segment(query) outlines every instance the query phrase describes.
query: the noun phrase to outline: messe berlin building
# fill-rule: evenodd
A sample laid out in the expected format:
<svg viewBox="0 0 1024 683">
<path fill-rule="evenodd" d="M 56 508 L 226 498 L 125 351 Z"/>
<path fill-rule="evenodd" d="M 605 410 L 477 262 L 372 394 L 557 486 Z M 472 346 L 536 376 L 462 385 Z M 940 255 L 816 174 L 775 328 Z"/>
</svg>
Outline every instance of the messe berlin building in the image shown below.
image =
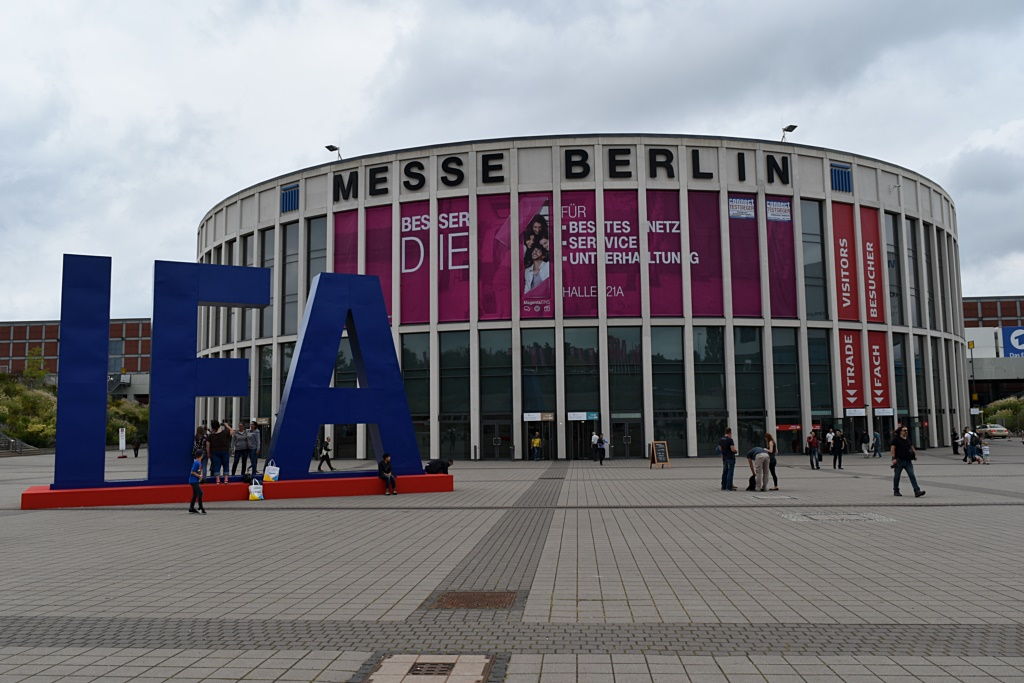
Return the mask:
<svg viewBox="0 0 1024 683">
<path fill-rule="evenodd" d="M 211 208 L 197 228 L 199 261 L 272 268 L 272 304 L 261 310 L 201 308 L 199 355 L 206 357 L 242 357 L 251 360 L 251 396 L 199 400 L 198 418 L 255 419 L 270 427 L 276 417 L 311 281 L 318 272 L 363 273 L 380 278 L 422 457 L 522 459 L 539 432 L 543 458 L 590 457 L 592 432 L 603 432 L 611 445 L 610 457 L 646 457 L 651 441 L 667 441 L 671 457 L 713 455 L 716 439 L 731 425 L 742 451 L 757 443 L 766 430 L 776 434 L 784 452 L 793 452 L 812 429 L 842 428 L 857 448 L 856 435 L 876 429 L 887 438 L 896 422 L 908 423 L 920 447 L 948 445 L 950 430 L 969 422 L 955 208 L 948 194 L 930 179 L 897 165 L 845 152 L 773 141 L 698 136 L 585 135 L 487 140 L 407 149 L 341 160 L 276 177 L 240 191 Z M 365 457 L 368 445 L 364 426 L 325 425 L 338 457 Z M 347 339 L 341 342 L 333 385 L 356 387 L 355 367 Z"/>
</svg>

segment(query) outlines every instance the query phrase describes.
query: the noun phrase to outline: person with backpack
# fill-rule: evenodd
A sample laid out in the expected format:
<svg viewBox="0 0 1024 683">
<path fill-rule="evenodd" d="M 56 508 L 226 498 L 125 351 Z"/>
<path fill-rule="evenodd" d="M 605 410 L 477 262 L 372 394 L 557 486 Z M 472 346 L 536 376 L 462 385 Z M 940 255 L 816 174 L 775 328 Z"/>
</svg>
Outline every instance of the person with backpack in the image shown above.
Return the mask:
<svg viewBox="0 0 1024 683">
<path fill-rule="evenodd" d="M 973 431 L 969 427 L 965 427 L 963 440 L 964 448 L 964 455 L 963 462 L 970 464 L 974 462 L 978 454 L 978 448 L 980 444 L 980 437 Z"/>
</svg>

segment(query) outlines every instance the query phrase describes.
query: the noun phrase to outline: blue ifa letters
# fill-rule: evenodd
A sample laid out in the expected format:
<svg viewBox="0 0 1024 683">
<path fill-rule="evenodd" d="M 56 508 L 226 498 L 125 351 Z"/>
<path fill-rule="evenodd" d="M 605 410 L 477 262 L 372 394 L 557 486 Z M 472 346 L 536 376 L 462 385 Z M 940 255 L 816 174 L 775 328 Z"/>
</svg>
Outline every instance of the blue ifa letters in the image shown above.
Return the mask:
<svg viewBox="0 0 1024 683">
<path fill-rule="evenodd" d="M 105 436 L 111 259 L 105 257 L 65 255 L 62 291 L 55 472 L 53 488 L 60 489 L 120 485 L 181 484 L 190 462 L 196 396 L 249 396 L 248 360 L 244 359 L 197 359 L 198 305 L 261 307 L 270 303 L 271 272 L 267 269 L 159 261 L 155 263 L 148 477 L 144 481 L 107 483 L 104 479 Z M 376 459 L 390 451 L 395 474 L 420 474 L 422 468 L 378 278 L 344 274 L 319 274 L 313 282 L 269 454 L 281 468 L 281 479 L 314 478 L 307 470 L 320 424 L 368 423 Z M 348 329 L 360 389 L 329 388 L 342 332 Z"/>
</svg>

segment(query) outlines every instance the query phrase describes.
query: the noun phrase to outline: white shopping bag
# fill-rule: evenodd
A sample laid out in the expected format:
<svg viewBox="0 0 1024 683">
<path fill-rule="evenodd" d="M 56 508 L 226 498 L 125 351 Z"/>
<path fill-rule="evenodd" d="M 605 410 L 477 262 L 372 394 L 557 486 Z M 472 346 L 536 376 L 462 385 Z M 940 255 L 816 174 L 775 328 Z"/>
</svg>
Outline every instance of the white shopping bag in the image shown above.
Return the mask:
<svg viewBox="0 0 1024 683">
<path fill-rule="evenodd" d="M 252 482 L 248 487 L 249 496 L 248 500 L 255 501 L 264 500 L 263 485 L 257 481 Z"/>
<path fill-rule="evenodd" d="M 274 460 L 270 460 L 266 465 L 264 470 L 263 477 L 263 482 L 274 482 L 278 481 L 280 469 L 276 464 Z"/>
</svg>

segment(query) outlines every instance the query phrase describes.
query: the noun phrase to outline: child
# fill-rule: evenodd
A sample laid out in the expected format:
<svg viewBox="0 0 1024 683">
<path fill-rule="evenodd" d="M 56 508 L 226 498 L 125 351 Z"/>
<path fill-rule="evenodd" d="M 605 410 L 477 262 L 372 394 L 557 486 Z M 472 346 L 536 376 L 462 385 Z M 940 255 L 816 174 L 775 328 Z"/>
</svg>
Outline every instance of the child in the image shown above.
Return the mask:
<svg viewBox="0 0 1024 683">
<path fill-rule="evenodd" d="M 203 468 L 203 452 L 193 452 L 194 459 L 191 467 L 188 481 L 192 489 L 192 497 L 189 510 L 189 513 L 198 514 L 206 514 L 202 501 L 203 497 L 203 493 L 200 484 L 202 480 Z M 198 510 L 195 508 L 198 501 Z"/>
<path fill-rule="evenodd" d="M 378 465 L 378 477 L 384 481 L 385 489 L 385 495 L 393 494 L 397 496 L 396 483 L 396 477 L 392 474 L 391 459 L 390 454 L 384 453 L 381 460 Z"/>
</svg>

